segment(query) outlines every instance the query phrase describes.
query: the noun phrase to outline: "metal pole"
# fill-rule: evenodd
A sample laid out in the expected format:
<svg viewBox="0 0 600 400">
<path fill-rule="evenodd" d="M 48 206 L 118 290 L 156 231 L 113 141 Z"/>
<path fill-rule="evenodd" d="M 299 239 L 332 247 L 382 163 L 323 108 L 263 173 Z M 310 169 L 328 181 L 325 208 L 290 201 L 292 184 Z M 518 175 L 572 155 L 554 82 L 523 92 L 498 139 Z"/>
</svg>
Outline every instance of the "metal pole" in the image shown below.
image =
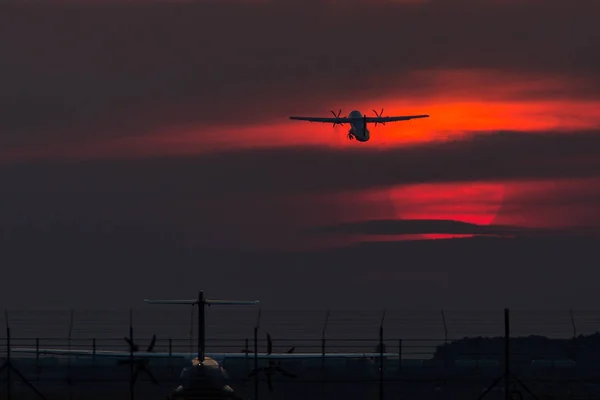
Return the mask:
<svg viewBox="0 0 600 400">
<path fill-rule="evenodd" d="M 444 330 L 444 339 L 446 345 L 448 342 L 448 332 L 447 325 L 445 317 L 445 314 L 443 310 L 441 310 L 442 322 L 443 322 Z"/>
<path fill-rule="evenodd" d="M 189 345 L 190 353 L 193 352 L 193 346 L 194 320 L 194 305 L 196 304 L 192 304 L 190 308 L 190 324 L 189 341 Z"/>
<path fill-rule="evenodd" d="M 203 291 L 200 291 L 197 299 L 189 300 L 153 300 L 145 299 L 144 302 L 151 304 L 177 304 L 198 305 L 198 362 L 202 364 L 204 362 L 205 354 L 205 306 L 213 304 L 222 305 L 251 305 L 258 304 L 258 301 L 238 301 L 216 300 L 208 300 L 204 298 Z"/>
<path fill-rule="evenodd" d="M 20 378 L 22 382 L 31 389 L 43 400 L 45 400 L 45 398 L 32 384 L 23 374 L 16 369 L 12 363 L 11 352 L 11 336 L 10 329 L 8 321 L 8 314 L 6 311 L 6 333 L 7 355 L 4 364 L 0 366 L 0 373 L 6 369 L 7 376 L 6 383 L 7 398 L 10 400 L 12 396 L 11 385 L 12 387 L 12 375 L 11 370 Z"/>
<path fill-rule="evenodd" d="M 574 339 L 577 335 L 577 333 L 576 324 L 574 318 L 574 314 L 573 309 L 571 309 L 569 310 L 570 314 L 570 318 L 573 331 L 573 337 Z"/>
<path fill-rule="evenodd" d="M 398 344 L 398 370 L 401 371 L 402 371 L 402 339 L 399 339 Z"/>
<path fill-rule="evenodd" d="M 11 388 L 12 384 L 11 379 L 11 368 L 12 364 L 11 357 L 11 339 L 10 328 L 8 324 L 8 313 L 6 313 L 6 321 L 7 327 L 6 325 L 7 339 L 7 364 L 8 362 L 7 369 L 7 379 L 6 383 L 7 399 L 11 400 Z"/>
<path fill-rule="evenodd" d="M 380 326 L 380 331 L 379 335 L 380 343 L 380 352 L 379 385 L 379 400 L 383 400 L 384 396 L 384 375 L 383 346 L 383 326 Z"/>
<path fill-rule="evenodd" d="M 386 311 L 384 309 L 381 320 L 379 332 L 379 349 L 380 355 L 379 388 L 379 400 L 383 400 L 384 396 L 384 364 L 383 355 L 384 351 L 383 332 L 383 327 Z"/>
<path fill-rule="evenodd" d="M 254 384 L 255 400 L 258 400 L 259 390 L 258 364 L 258 332 L 260 325 L 261 313 L 261 309 L 259 308 L 256 324 L 254 330 Z"/>
<path fill-rule="evenodd" d="M 36 338 L 36 368 L 39 368 L 39 363 L 40 349 L 39 338 Z"/>
<path fill-rule="evenodd" d="M 72 379 L 71 375 L 72 365 L 72 358 L 70 354 L 68 358 L 67 373 L 67 382 L 69 389 L 68 388 L 69 394 L 69 398 L 72 398 Z M 70 317 L 68 335 L 68 348 L 70 352 L 72 345 L 72 335 L 74 319 L 74 311 L 72 308 L 70 311 Z"/>
<path fill-rule="evenodd" d="M 255 395 L 254 400 L 258 400 L 259 387 L 258 370 L 258 341 L 257 337 L 258 331 L 258 327 L 254 327 L 254 373 L 255 371 L 254 378 L 254 393 Z"/>
<path fill-rule="evenodd" d="M 570 314 L 570 317 L 573 331 L 572 346 L 572 350 L 570 353 L 570 359 L 574 361 L 577 355 L 578 350 L 577 347 L 577 331 L 573 310 L 571 309 L 569 310 Z"/>
<path fill-rule="evenodd" d="M 205 303 L 204 298 L 203 291 L 200 291 L 198 297 L 198 360 L 200 363 L 204 363 L 205 349 Z"/>
<path fill-rule="evenodd" d="M 325 364 L 326 342 L 326 333 L 330 314 L 330 310 L 328 308 L 324 324 L 322 331 L 321 344 L 321 383 L 322 381 L 321 390 L 321 397 L 324 398 L 325 396 L 326 381 L 325 372 Z"/>
<path fill-rule="evenodd" d="M 504 314 L 505 336 L 505 356 L 504 354 L 505 362 L 505 399 L 510 400 L 509 386 L 510 368 L 510 326 L 509 309 L 505 307 Z"/>
<path fill-rule="evenodd" d="M 133 351 L 134 353 L 133 345 L 134 341 L 133 332 L 133 322 L 132 320 L 133 316 L 133 312 L 131 308 L 130 310 L 130 328 L 129 326 L 130 340 L 131 341 L 130 346 L 130 399 L 133 400 L 134 398 L 134 383 L 133 379 L 135 370 L 134 369 L 134 362 Z"/>
<path fill-rule="evenodd" d="M 451 368 L 449 364 L 449 357 L 445 356 L 447 357 L 444 357 L 444 379 L 443 377 L 444 392 L 447 393 L 448 387 L 448 382 L 447 377 L 449 369 Z M 444 330 L 444 345 L 446 346 L 448 343 L 448 332 L 447 325 L 444 312 L 442 308 L 441 313 Z M 478 366 L 478 362 L 476 365 Z"/>
</svg>

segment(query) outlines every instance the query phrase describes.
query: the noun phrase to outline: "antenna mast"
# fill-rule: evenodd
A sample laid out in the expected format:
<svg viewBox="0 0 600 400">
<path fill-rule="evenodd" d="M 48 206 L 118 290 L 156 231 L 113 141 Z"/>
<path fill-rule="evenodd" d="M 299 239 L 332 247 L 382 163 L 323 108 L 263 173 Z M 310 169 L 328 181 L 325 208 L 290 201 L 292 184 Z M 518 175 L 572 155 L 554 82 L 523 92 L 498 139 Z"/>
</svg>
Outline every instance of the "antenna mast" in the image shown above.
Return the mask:
<svg viewBox="0 0 600 400">
<path fill-rule="evenodd" d="M 259 304 L 259 301 L 242 301 L 220 300 L 211 300 L 205 299 L 203 291 L 200 291 L 197 299 L 185 300 L 154 300 L 144 299 L 144 302 L 150 304 L 189 305 L 193 306 L 198 305 L 198 362 L 203 364 L 205 356 L 205 305 L 255 305 Z"/>
</svg>

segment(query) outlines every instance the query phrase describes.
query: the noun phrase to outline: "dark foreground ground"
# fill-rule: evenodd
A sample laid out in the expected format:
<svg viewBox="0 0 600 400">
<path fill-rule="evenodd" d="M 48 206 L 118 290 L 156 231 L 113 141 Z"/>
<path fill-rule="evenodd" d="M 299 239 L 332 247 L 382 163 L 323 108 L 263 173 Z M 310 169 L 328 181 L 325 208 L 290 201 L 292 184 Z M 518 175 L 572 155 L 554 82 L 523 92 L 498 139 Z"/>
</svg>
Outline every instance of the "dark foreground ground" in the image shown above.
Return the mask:
<svg viewBox="0 0 600 400">
<path fill-rule="evenodd" d="M 444 368 L 419 365 L 386 365 L 381 387 L 377 364 L 372 361 L 362 360 L 325 366 L 282 363 L 283 368 L 298 377 L 292 378 L 275 374 L 270 391 L 264 374 L 259 374 L 258 398 L 295 400 L 314 399 L 381 399 L 381 389 L 384 399 L 475 399 L 504 372 L 499 366 L 485 367 Z M 159 384 L 152 383 L 146 373 L 140 370 L 132 391 L 130 385 L 131 366 L 84 365 L 73 361 L 68 366 L 66 360 L 44 360 L 38 363 L 34 360 L 16 360 L 15 365 L 47 400 L 69 399 L 102 400 L 139 399 L 149 400 L 166 398 L 179 383 L 179 378 L 183 364 L 172 362 L 147 367 Z M 574 370 L 557 367 L 547 367 L 518 372 L 518 376 L 539 399 L 577 398 L 582 399 L 600 398 L 600 380 L 592 376 L 585 377 Z M 254 377 L 247 378 L 253 367 L 252 359 L 232 361 L 225 365 L 230 376 L 230 383 L 242 399 L 256 399 Z M 11 400 L 37 399 L 35 392 L 20 380 L 15 373 L 11 373 Z M 489 399 L 504 399 L 504 383 L 500 384 L 485 397 Z M 8 399 L 5 371 L 0 381 L 0 398 Z M 514 381 L 509 389 L 521 391 L 524 399 L 535 398 Z"/>
</svg>

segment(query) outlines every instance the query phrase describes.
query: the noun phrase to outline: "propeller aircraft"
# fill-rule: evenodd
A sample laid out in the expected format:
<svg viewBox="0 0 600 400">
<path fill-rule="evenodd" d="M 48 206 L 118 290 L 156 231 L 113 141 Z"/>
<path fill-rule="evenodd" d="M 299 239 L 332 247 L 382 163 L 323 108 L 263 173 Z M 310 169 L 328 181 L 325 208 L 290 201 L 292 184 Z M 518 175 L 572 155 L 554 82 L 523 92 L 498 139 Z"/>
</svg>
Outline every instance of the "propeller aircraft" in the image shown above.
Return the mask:
<svg viewBox="0 0 600 400">
<path fill-rule="evenodd" d="M 379 113 L 373 109 L 373 111 L 377 117 L 368 117 L 357 110 L 351 111 L 348 116 L 340 116 L 342 110 L 339 110 L 337 114 L 332 111 L 333 117 L 304 117 L 294 116 L 288 117 L 292 120 L 327 123 L 332 123 L 334 127 L 337 125 L 349 124 L 350 126 L 347 136 L 349 140 L 355 139 L 359 142 L 367 142 L 370 138 L 370 132 L 367 128 L 367 123 L 382 124 L 383 126 L 387 122 L 394 122 L 422 118 L 428 118 L 429 115 L 390 116 L 382 116 L 384 110 L 382 109 Z"/>
<path fill-rule="evenodd" d="M 273 353 L 273 342 L 271 336 L 267 333 L 267 351 L 263 353 L 248 351 L 244 351 L 237 353 L 205 353 L 204 345 L 204 305 L 218 304 L 223 305 L 241 305 L 258 304 L 258 301 L 248 302 L 216 300 L 205 300 L 201 291 L 198 299 L 192 300 L 145 301 L 152 304 L 190 304 L 199 306 L 199 317 L 200 323 L 198 349 L 198 353 L 180 352 L 155 352 L 156 334 L 152 338 L 150 344 L 145 351 L 139 351 L 139 346 L 133 342 L 131 337 L 125 339 L 131 351 L 54 349 L 46 348 L 12 348 L 10 352 L 43 355 L 63 356 L 112 359 L 116 360 L 116 365 L 133 364 L 135 370 L 131 380 L 135 380 L 140 372 L 144 372 L 154 384 L 158 384 L 158 380 L 153 376 L 148 367 L 152 360 L 165 359 L 180 360 L 189 367 L 184 367 L 180 376 L 181 383 L 173 392 L 170 398 L 179 398 L 211 391 L 211 397 L 233 399 L 240 398 L 230 385 L 228 374 L 222 365 L 229 360 L 244 359 L 248 360 L 254 359 L 255 367 L 246 378 L 242 385 L 251 377 L 261 372 L 266 375 L 268 389 L 272 390 L 272 377 L 277 374 L 296 379 L 297 375 L 286 370 L 279 364 L 284 360 L 291 360 L 362 359 L 371 362 L 377 358 L 398 357 L 398 354 L 378 352 L 365 353 L 295 353 L 294 347 L 283 353 Z M 265 360 L 269 363 L 263 367 L 257 367 L 257 360 Z"/>
</svg>

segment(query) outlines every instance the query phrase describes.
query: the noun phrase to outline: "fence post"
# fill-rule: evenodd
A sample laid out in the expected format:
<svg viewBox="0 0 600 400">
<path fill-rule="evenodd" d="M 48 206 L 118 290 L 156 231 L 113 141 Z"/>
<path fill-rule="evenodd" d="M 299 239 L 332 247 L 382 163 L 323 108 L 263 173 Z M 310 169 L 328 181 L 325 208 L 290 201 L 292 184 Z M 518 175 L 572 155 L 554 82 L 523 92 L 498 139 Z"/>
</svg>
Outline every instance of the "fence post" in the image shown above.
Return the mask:
<svg viewBox="0 0 600 400">
<path fill-rule="evenodd" d="M 447 378 L 449 374 L 450 367 L 450 361 L 451 357 L 448 357 L 448 353 L 446 350 L 443 362 L 444 368 L 443 379 L 444 390 L 446 394 L 448 390 L 448 382 Z M 444 331 L 444 344 L 447 351 L 448 337 L 448 331 L 445 316 L 444 310 L 442 308 L 441 314 Z M 479 365 L 476 364 L 476 371 Z"/>
<path fill-rule="evenodd" d="M 244 356 L 245 364 L 245 373 L 248 374 L 251 370 L 249 367 L 249 356 L 250 352 L 249 347 L 249 339 L 247 338 L 245 338 L 245 345 L 244 349 L 245 357 Z"/>
<path fill-rule="evenodd" d="M 194 351 L 193 347 L 194 319 L 194 304 L 192 304 L 191 307 L 190 327 L 189 337 L 190 351 L 190 353 Z M 198 304 L 199 307 L 203 305 L 199 304 Z M 200 329 L 200 327 L 197 328 Z"/>
<path fill-rule="evenodd" d="M 323 328 L 322 330 L 321 347 L 322 359 L 324 359 L 325 352 L 326 346 L 326 332 L 328 324 L 328 322 L 330 314 L 330 310 L 328 308 L 326 315 Z"/>
<path fill-rule="evenodd" d="M 570 316 L 570 318 L 573 330 L 573 337 L 575 338 L 577 335 L 576 323 L 575 322 L 573 309 L 571 309 L 569 310 Z"/>
<path fill-rule="evenodd" d="M 40 346 L 40 342 L 39 338 L 36 338 L 36 368 L 38 371 L 39 373 L 39 364 Z"/>
<path fill-rule="evenodd" d="M 444 341 L 446 345 L 448 342 L 448 333 L 447 324 L 446 322 L 444 310 L 442 308 L 441 312 L 442 320 L 444 328 Z"/>
<path fill-rule="evenodd" d="M 570 356 L 571 360 L 575 361 L 576 359 L 576 353 L 578 349 L 577 346 L 577 331 L 576 324 L 575 322 L 573 309 L 569 309 L 570 315 L 570 317 L 573 331 L 573 335 L 572 346 L 571 345 L 572 351 L 570 352 Z"/>
<path fill-rule="evenodd" d="M 321 356 L 322 354 L 321 361 L 321 397 L 324 398 L 325 396 L 325 364 L 326 342 L 326 332 L 328 324 L 330 313 L 330 309 L 328 309 L 326 313 L 326 317 L 324 323 L 322 331 L 321 344 Z"/>
<path fill-rule="evenodd" d="M 505 352 L 504 356 L 505 362 L 505 377 L 504 381 L 505 385 L 505 399 L 510 400 L 509 383 L 510 385 L 510 322 L 509 309 L 505 307 L 504 314 L 505 336 Z"/>
<path fill-rule="evenodd" d="M 11 391 L 12 385 L 11 378 L 12 380 L 10 364 L 11 366 L 11 335 L 10 328 L 8 311 L 6 309 L 5 314 L 6 336 L 6 348 L 7 360 L 5 364 L 7 365 L 6 372 L 7 377 L 6 382 L 7 400 L 11 400 Z"/>
<path fill-rule="evenodd" d="M 67 380 L 69 396 L 70 400 L 72 397 L 72 388 L 71 365 L 71 361 L 72 357 L 69 353 L 67 364 Z M 72 344 L 72 334 L 74 319 L 74 311 L 72 308 L 70 311 L 70 317 L 68 331 L 68 348 L 71 352 Z"/>
<path fill-rule="evenodd" d="M 255 371 L 254 378 L 254 388 L 255 400 L 258 400 L 259 390 L 258 357 L 258 331 L 260 327 L 261 313 L 261 308 L 259 308 L 256 324 L 254 330 L 254 373 Z"/>
<path fill-rule="evenodd" d="M 401 372 L 402 370 L 402 354 L 403 346 L 402 339 L 399 339 L 398 348 L 398 371 Z"/>
<path fill-rule="evenodd" d="M 130 308 L 130 322 L 129 331 L 130 335 L 129 336 L 130 341 L 129 345 L 130 349 L 130 386 L 129 384 L 130 390 L 130 399 L 133 400 L 134 398 L 134 385 L 135 383 L 133 379 L 134 375 L 134 359 L 133 355 L 134 349 L 133 323 L 133 312 Z"/>
<path fill-rule="evenodd" d="M 384 399 L 384 361 L 383 356 L 384 352 L 383 331 L 384 322 L 386 314 L 386 310 L 384 309 L 381 319 L 379 331 L 379 349 L 380 357 L 379 380 L 379 399 L 382 400 Z"/>
<path fill-rule="evenodd" d="M 12 390 L 11 392 L 12 382 L 12 377 L 11 370 L 14 371 L 18 378 L 33 391 L 35 392 L 37 396 L 43 400 L 45 400 L 45 398 L 32 384 L 23 374 L 18 371 L 12 363 L 11 352 L 11 335 L 8 317 L 8 311 L 5 311 L 6 327 L 6 338 L 7 354 L 5 362 L 0 366 L 0 374 L 6 369 L 7 378 L 6 383 L 7 398 L 10 400 L 12 396 Z"/>
</svg>

